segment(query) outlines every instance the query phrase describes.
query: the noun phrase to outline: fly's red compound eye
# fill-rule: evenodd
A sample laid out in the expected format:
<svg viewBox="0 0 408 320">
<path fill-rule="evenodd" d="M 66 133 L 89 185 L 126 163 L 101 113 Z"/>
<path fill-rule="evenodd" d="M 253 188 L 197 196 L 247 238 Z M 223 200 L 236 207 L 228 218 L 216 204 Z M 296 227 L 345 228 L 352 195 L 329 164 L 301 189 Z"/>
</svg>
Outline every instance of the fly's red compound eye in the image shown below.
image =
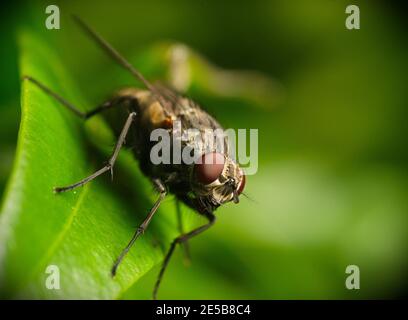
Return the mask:
<svg viewBox="0 0 408 320">
<path fill-rule="evenodd" d="M 200 163 L 196 163 L 194 169 L 196 177 L 200 183 L 205 184 L 209 184 L 215 181 L 221 174 L 224 168 L 225 159 L 223 155 L 219 153 L 214 152 L 212 153 L 204 154 L 201 158 Z"/>
<path fill-rule="evenodd" d="M 246 176 L 244 175 L 242 175 L 242 178 L 241 182 L 238 187 L 237 191 L 238 195 L 242 193 L 244 189 L 246 181 Z"/>
</svg>

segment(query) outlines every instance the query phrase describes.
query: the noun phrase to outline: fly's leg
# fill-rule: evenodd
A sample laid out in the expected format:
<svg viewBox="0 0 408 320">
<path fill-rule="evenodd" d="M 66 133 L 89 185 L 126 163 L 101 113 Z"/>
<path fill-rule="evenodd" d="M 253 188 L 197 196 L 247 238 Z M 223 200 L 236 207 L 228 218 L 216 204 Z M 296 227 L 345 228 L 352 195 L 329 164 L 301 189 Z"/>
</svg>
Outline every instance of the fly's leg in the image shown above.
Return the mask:
<svg viewBox="0 0 408 320">
<path fill-rule="evenodd" d="M 184 234 L 184 229 L 183 225 L 181 209 L 180 202 L 177 198 L 176 201 L 176 207 L 177 215 L 178 227 L 180 234 Z M 180 245 L 184 248 L 184 261 L 185 265 L 190 265 L 191 261 L 190 251 L 189 247 L 189 243 L 186 241 Z"/>
<path fill-rule="evenodd" d="M 41 82 L 30 76 L 24 76 L 23 79 L 29 81 L 34 84 L 50 96 L 54 98 L 64 106 L 78 116 L 86 120 L 99 113 L 110 108 L 121 105 L 121 102 L 128 100 L 134 100 L 134 98 L 125 96 L 118 99 L 110 100 L 98 106 L 93 110 L 86 112 L 82 111 L 49 88 Z M 113 167 L 119 152 L 125 141 L 126 136 L 132 123 L 136 116 L 136 112 L 130 113 L 117 142 L 113 153 L 106 166 L 105 166 L 91 175 L 76 183 L 65 187 L 58 187 L 54 188 L 54 192 L 58 193 L 67 191 L 83 185 L 99 176 L 100 175 L 110 170 L 112 175 Z"/>
<path fill-rule="evenodd" d="M 81 111 L 81 110 L 55 92 L 42 83 L 36 79 L 30 76 L 24 76 L 22 80 L 27 80 L 34 84 L 50 96 L 54 98 L 65 107 L 71 111 L 77 116 L 86 120 L 95 115 L 116 105 L 111 102 L 113 101 L 108 101 L 100 105 L 94 109 L 90 111 L 86 112 Z"/>
<path fill-rule="evenodd" d="M 108 171 L 112 173 L 113 167 L 118 156 L 120 150 L 124 143 L 127 134 L 129 130 L 131 125 L 136 117 L 136 112 L 131 112 L 128 117 L 116 143 L 114 150 L 107 164 L 102 168 L 91 175 L 74 184 L 63 187 L 57 187 L 53 190 L 58 193 L 68 191 L 83 185 L 99 176 Z"/>
<path fill-rule="evenodd" d="M 171 257 L 177 244 L 184 243 L 195 236 L 203 232 L 213 225 L 215 222 L 216 216 L 211 212 L 207 212 L 205 216 L 208 218 L 209 222 L 206 224 L 178 237 L 174 239 L 167 254 L 165 258 L 157 279 L 154 289 L 153 294 L 154 301 L 157 297 L 157 293 L 164 273 L 167 267 Z"/>
<path fill-rule="evenodd" d="M 166 189 L 161 181 L 157 179 L 153 180 L 153 181 L 159 192 L 160 192 L 159 197 L 140 226 L 138 227 L 133 236 L 127 245 L 116 260 L 111 270 L 112 277 L 114 277 L 116 273 L 118 267 L 125 256 L 138 238 L 142 234 L 143 234 L 160 205 L 167 193 Z"/>
</svg>

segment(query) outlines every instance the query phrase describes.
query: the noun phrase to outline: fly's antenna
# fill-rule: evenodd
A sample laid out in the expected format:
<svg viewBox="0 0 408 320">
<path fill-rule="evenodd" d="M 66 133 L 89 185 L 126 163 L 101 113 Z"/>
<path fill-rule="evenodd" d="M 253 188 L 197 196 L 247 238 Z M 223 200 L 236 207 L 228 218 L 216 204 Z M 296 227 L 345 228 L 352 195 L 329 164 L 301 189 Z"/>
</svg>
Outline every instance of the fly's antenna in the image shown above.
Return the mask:
<svg viewBox="0 0 408 320">
<path fill-rule="evenodd" d="M 242 191 L 241 195 L 245 196 L 248 200 L 254 203 L 260 204 L 259 203 L 259 202 L 255 200 L 255 199 L 251 197 L 247 194 L 243 192 Z"/>
<path fill-rule="evenodd" d="M 142 82 L 156 97 L 163 106 L 167 104 L 165 99 L 147 79 L 125 59 L 122 55 L 105 40 L 96 32 L 82 20 L 77 16 L 73 14 L 73 18 L 84 31 L 105 51 L 118 63 L 124 68 L 128 71 L 136 78 Z"/>
</svg>

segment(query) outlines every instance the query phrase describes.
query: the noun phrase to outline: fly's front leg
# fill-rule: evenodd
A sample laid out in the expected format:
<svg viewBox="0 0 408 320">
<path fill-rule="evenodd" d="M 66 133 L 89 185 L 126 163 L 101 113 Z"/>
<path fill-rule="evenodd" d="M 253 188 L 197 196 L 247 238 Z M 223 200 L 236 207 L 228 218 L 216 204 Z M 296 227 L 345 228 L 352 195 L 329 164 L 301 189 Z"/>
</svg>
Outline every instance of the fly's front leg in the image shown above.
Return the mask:
<svg viewBox="0 0 408 320">
<path fill-rule="evenodd" d="M 177 244 L 181 244 L 184 243 L 195 236 L 203 232 L 213 225 L 216 219 L 215 215 L 211 212 L 207 212 L 205 215 L 209 221 L 208 223 L 189 232 L 185 234 L 183 234 L 178 237 L 174 239 L 166 256 L 156 282 L 153 293 L 153 299 L 155 300 L 157 297 L 157 293 L 164 273 L 167 267 L 171 257 Z"/>
<path fill-rule="evenodd" d="M 83 179 L 76 183 L 63 187 L 57 187 L 53 189 L 57 193 L 68 191 L 83 185 L 99 176 L 104 173 L 108 171 L 112 171 L 120 150 L 124 143 L 127 134 L 129 130 L 131 125 L 136 117 L 136 113 L 132 111 L 129 115 L 121 132 L 114 149 L 113 153 L 105 166 L 91 175 Z"/>
<path fill-rule="evenodd" d="M 160 193 L 159 197 L 140 226 L 138 227 L 133 236 L 127 245 L 116 260 L 112 268 L 111 273 L 112 277 L 116 275 L 117 268 L 123 259 L 135 242 L 140 235 L 144 233 L 150 222 L 153 216 L 156 212 L 167 193 L 166 189 L 161 180 L 155 179 L 153 182 Z"/>
</svg>

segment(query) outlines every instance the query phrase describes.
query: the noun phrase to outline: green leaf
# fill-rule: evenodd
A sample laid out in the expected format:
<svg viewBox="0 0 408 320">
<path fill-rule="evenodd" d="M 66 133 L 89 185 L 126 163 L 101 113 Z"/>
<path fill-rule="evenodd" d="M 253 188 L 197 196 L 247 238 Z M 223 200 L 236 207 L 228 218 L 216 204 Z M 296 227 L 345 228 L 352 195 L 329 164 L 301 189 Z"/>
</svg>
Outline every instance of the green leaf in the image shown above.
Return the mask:
<svg viewBox="0 0 408 320">
<path fill-rule="evenodd" d="M 161 219 L 154 219 L 149 229 L 125 258 L 114 280 L 110 275 L 110 270 L 115 259 L 126 244 L 155 199 L 148 180 L 139 172 L 137 163 L 127 152 L 121 154 L 118 165 L 115 169 L 115 179 L 112 184 L 109 177 L 100 178 L 75 191 L 57 195 L 51 191 L 54 186 L 65 185 L 79 180 L 102 166 L 104 162 L 91 156 L 81 121 L 30 82 L 22 81 L 21 105 L 22 113 L 15 166 L 7 188 L 0 218 L 0 294 L 5 297 L 44 298 L 116 298 L 154 266 L 160 263 L 169 242 L 175 235 L 174 211 L 172 201 L 166 201 L 157 214 Z M 77 105 L 85 105 L 58 58 L 43 39 L 32 33 L 24 31 L 20 39 L 21 58 L 20 63 L 21 75 L 31 75 L 46 84 Z M 46 270 L 49 265 L 59 266 L 61 285 L 59 290 L 48 290 L 45 284 L 47 276 Z M 104 127 L 99 118 L 88 125 L 92 129 Z"/>
<path fill-rule="evenodd" d="M 171 240 L 177 235 L 175 207 L 171 198 L 164 202 L 148 230 L 131 251 L 120 267 L 117 277 L 111 279 L 110 270 L 115 259 L 129 240 L 137 225 L 141 222 L 157 196 L 153 193 L 150 181 L 139 171 L 138 165 L 129 151 L 122 150 L 115 168 L 115 178 L 113 182 L 108 176 L 99 178 L 73 192 L 56 195 L 52 192 L 53 187 L 70 184 L 79 180 L 100 168 L 109 155 L 114 141 L 113 134 L 101 118 L 92 119 L 85 124 L 73 114 L 29 81 L 22 81 L 21 98 L 22 115 L 15 164 L 5 195 L 0 218 L 0 295 L 7 297 L 44 298 L 120 298 L 131 286 L 134 293 L 137 280 L 161 262 Z M 235 78 L 224 91 L 231 99 L 265 102 L 267 106 L 275 103 L 265 92 L 265 86 L 261 91 L 241 90 L 243 85 L 255 77 L 267 85 L 273 86 L 265 76 L 253 74 L 234 73 L 216 68 L 185 45 L 163 42 L 146 49 L 133 59 L 145 74 L 165 79 L 183 91 L 194 90 L 203 96 L 220 99 L 222 95 L 215 89 L 214 82 L 221 86 L 226 78 Z M 31 75 L 77 106 L 91 106 L 75 86 L 63 64 L 44 37 L 31 31 L 23 31 L 20 38 L 20 75 Z M 61 274 L 61 290 L 50 290 L 46 288 L 47 268 L 50 264 L 58 266 Z M 121 70 L 112 69 L 111 85 L 123 85 L 128 75 Z M 187 228 L 197 222 L 186 221 Z M 184 79 L 176 78 L 184 73 Z"/>
</svg>

